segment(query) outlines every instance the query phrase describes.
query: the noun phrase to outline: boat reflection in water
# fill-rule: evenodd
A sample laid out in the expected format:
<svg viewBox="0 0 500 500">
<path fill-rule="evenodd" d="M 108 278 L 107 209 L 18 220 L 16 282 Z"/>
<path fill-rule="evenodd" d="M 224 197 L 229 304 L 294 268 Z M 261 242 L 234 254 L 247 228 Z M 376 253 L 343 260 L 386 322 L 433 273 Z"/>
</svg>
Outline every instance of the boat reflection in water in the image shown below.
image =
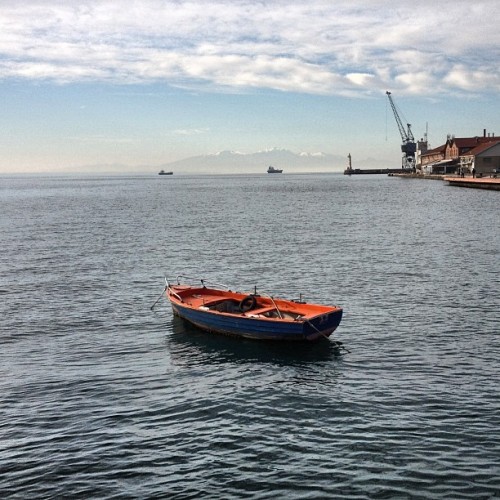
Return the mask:
<svg viewBox="0 0 500 500">
<path fill-rule="evenodd" d="M 306 364 L 329 361 L 342 355 L 342 344 L 324 338 L 312 343 L 303 343 L 298 350 L 296 345 L 277 341 L 260 342 L 250 339 L 245 339 L 215 334 L 209 334 L 199 329 L 180 317 L 173 315 L 171 324 L 172 334 L 168 336 L 168 342 L 172 359 L 175 364 L 190 366 L 206 366 L 212 363 L 234 363 L 238 364 L 255 363 L 269 363 L 286 366 L 302 365 Z"/>
</svg>

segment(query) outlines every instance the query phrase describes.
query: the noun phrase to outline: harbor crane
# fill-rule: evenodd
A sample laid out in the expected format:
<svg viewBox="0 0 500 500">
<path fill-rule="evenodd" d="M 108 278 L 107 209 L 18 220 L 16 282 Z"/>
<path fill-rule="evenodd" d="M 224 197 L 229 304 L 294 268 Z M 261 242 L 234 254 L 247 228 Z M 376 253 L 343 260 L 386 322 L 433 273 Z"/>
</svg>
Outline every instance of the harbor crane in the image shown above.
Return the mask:
<svg viewBox="0 0 500 500">
<path fill-rule="evenodd" d="M 391 92 L 386 91 L 389 101 L 397 123 L 402 140 L 401 151 L 403 152 L 402 161 L 402 168 L 408 170 L 413 170 L 415 167 L 415 161 L 416 145 L 414 137 L 411 130 L 411 124 L 407 123 L 407 129 L 405 130 L 402 122 L 395 105 L 391 96 Z"/>
</svg>

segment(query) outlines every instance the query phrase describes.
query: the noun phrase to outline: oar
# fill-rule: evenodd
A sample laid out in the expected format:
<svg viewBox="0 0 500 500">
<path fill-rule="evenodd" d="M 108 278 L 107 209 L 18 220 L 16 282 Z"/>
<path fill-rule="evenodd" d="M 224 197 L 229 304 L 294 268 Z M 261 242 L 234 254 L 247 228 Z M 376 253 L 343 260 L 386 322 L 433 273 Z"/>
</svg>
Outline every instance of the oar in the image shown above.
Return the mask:
<svg viewBox="0 0 500 500">
<path fill-rule="evenodd" d="M 158 298 L 155 302 L 151 307 L 150 309 L 151 309 L 152 311 L 155 306 L 160 300 L 163 296 L 166 290 L 167 290 L 167 286 L 166 286 L 159 297 Z"/>
</svg>

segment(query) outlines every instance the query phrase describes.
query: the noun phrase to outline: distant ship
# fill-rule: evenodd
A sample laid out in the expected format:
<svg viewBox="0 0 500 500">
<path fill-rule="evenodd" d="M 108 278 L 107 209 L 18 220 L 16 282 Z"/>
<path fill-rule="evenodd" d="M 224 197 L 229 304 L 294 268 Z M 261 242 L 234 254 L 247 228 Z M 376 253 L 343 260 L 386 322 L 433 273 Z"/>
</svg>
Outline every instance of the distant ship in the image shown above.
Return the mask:
<svg viewBox="0 0 500 500">
<path fill-rule="evenodd" d="M 277 169 L 272 166 L 269 166 L 267 170 L 267 173 L 271 173 L 269 174 L 276 173 L 281 173 L 284 171 L 281 169 Z"/>
<path fill-rule="evenodd" d="M 161 170 L 158 175 L 173 175 L 173 172 L 172 171 L 166 172 L 163 170 Z"/>
</svg>

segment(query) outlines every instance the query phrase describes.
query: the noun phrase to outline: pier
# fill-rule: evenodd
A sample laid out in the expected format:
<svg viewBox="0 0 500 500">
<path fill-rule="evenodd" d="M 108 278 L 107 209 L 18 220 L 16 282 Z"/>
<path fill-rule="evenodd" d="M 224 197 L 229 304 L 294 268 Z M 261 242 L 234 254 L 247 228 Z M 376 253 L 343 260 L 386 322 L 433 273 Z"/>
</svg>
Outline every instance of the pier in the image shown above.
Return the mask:
<svg viewBox="0 0 500 500">
<path fill-rule="evenodd" d="M 471 188 L 475 188 L 495 190 L 500 190 L 500 178 L 493 178 L 495 177 L 487 178 L 474 178 L 448 177 L 444 177 L 443 180 L 447 181 L 450 185 L 455 186 Z"/>
<path fill-rule="evenodd" d="M 448 182 L 449 185 L 463 187 L 494 190 L 500 190 L 500 178 L 494 177 L 458 177 L 441 175 L 403 174 L 388 174 L 391 176 L 410 179 L 441 180 Z"/>
<path fill-rule="evenodd" d="M 420 173 L 396 173 L 392 174 L 392 173 L 388 175 L 391 176 L 408 179 L 409 178 L 416 179 L 437 180 L 442 180 L 446 177 L 445 176 L 440 174 L 426 174 L 424 175 Z"/>
<path fill-rule="evenodd" d="M 353 175 L 376 174 L 397 174 L 408 173 L 408 169 L 398 168 L 366 169 L 352 168 L 352 157 L 350 153 L 348 155 L 348 167 L 344 171 L 344 175 L 349 175 L 349 176 Z"/>
<path fill-rule="evenodd" d="M 348 168 L 344 170 L 344 175 L 355 175 L 378 174 L 380 175 L 385 174 L 401 174 L 405 173 L 405 169 L 397 168 L 373 169 L 356 169 Z"/>
</svg>

